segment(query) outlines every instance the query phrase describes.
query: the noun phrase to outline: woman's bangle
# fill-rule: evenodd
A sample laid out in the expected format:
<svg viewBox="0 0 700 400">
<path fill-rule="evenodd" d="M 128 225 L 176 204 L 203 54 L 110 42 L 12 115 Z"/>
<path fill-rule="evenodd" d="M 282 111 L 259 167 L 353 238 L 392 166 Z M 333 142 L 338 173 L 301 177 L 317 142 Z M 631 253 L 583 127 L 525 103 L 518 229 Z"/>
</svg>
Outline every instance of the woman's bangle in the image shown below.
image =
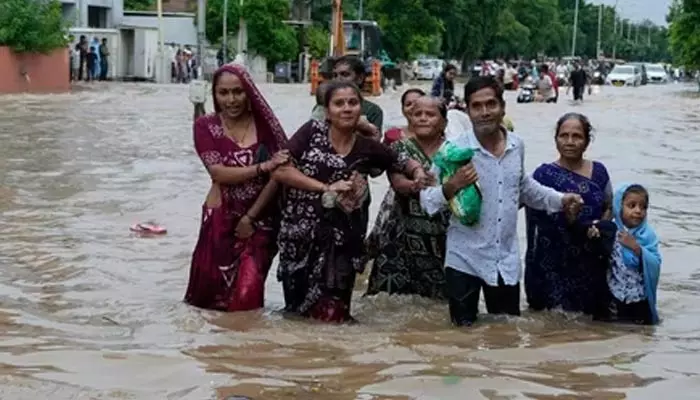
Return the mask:
<svg viewBox="0 0 700 400">
<path fill-rule="evenodd" d="M 422 168 L 419 166 L 417 166 L 415 167 L 409 171 L 408 175 L 411 179 L 412 178 L 415 176 L 416 171 L 420 168 Z"/>
</svg>

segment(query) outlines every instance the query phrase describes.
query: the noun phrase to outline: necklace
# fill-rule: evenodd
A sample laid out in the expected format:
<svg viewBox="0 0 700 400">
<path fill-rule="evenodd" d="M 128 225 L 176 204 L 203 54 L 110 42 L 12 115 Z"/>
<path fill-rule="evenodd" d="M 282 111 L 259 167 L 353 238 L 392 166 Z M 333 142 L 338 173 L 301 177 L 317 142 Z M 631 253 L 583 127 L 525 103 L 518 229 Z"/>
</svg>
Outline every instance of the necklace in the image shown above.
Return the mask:
<svg viewBox="0 0 700 400">
<path fill-rule="evenodd" d="M 226 136 L 230 138 L 234 142 L 240 145 L 245 143 L 247 137 L 250 132 L 252 123 L 252 118 L 248 118 L 247 123 L 244 129 L 244 133 L 240 139 L 234 133 L 237 129 L 229 126 L 226 120 L 222 120 L 225 131 Z"/>
</svg>

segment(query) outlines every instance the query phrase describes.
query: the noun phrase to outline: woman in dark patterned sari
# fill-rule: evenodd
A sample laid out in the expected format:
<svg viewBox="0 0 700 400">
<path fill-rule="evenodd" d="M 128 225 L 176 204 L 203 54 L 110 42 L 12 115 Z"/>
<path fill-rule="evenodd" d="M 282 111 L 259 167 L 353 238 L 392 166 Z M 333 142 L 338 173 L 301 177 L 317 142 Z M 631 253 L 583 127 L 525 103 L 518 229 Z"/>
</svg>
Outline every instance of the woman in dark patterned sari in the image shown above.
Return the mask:
<svg viewBox="0 0 700 400">
<path fill-rule="evenodd" d="M 367 251 L 369 259 L 376 259 L 379 253 L 379 236 L 380 232 L 388 230 L 387 224 L 392 224 L 396 217 L 393 213 L 394 195 L 394 190 L 389 187 L 381 204 L 373 227 L 366 240 Z M 407 124 L 405 127 L 394 127 L 385 132 L 383 143 L 388 145 L 405 138 L 413 136 L 409 114 L 415 101 L 426 94 L 421 89 L 415 88 L 410 88 L 403 93 L 401 99 L 402 114 L 406 118 Z"/>
<path fill-rule="evenodd" d="M 203 208 L 201 228 L 192 259 L 189 282 L 185 298 L 185 302 L 198 307 L 227 311 L 249 310 L 262 307 L 264 298 L 264 283 L 276 251 L 276 211 L 268 206 L 276 194 L 277 184 L 269 178 L 269 173 L 288 159 L 288 153 L 281 149 L 286 143 L 286 136 L 279 122 L 246 71 L 240 66 L 225 65 L 213 75 L 213 92 L 215 113 L 198 118 L 194 125 L 194 142 L 196 150 L 211 179 L 211 187 Z"/>
<path fill-rule="evenodd" d="M 587 160 L 583 156 L 591 140 L 591 125 L 587 118 L 581 114 L 569 113 L 560 118 L 557 124 L 555 139 L 560 158 L 553 163 L 543 164 L 534 171 L 533 177 L 539 182 L 558 191 L 580 194 L 584 201 L 580 214 L 576 217 L 559 213 L 550 215 L 543 211 L 526 208 L 527 232 L 527 243 L 525 279 L 525 292 L 530 308 L 536 310 L 560 308 L 566 311 L 593 313 L 598 309 L 600 295 L 606 291 L 606 273 L 609 263 L 611 246 L 604 246 L 599 239 L 588 239 L 587 229 L 594 221 L 611 218 L 612 188 L 608 173 L 603 163 Z"/>
<path fill-rule="evenodd" d="M 391 176 L 392 184 L 395 195 L 390 206 L 390 217 L 377 234 L 378 253 L 374 261 L 367 291 L 368 295 L 384 292 L 400 294 L 417 294 L 426 297 L 444 299 L 444 273 L 445 237 L 450 215 L 449 209 L 430 217 L 422 209 L 416 187 L 403 176 Z M 431 97 L 422 97 L 416 101 L 411 113 L 413 136 L 391 144 L 395 151 L 404 157 L 419 161 L 425 170 L 429 170 L 432 164 L 432 157 L 444 141 L 447 110 L 444 104 Z"/>
<path fill-rule="evenodd" d="M 327 121 L 312 120 L 303 125 L 289 141 L 288 147 L 293 162 L 274 171 L 275 180 L 286 186 L 282 209 L 282 219 L 278 240 L 280 252 L 278 279 L 282 281 L 287 311 L 329 322 L 351 321 L 350 306 L 356 273 L 363 271 L 366 261 L 364 242 L 368 219 L 367 203 L 369 190 L 366 177 L 371 172 L 373 176 L 384 171 L 403 172 L 425 185 L 428 178 L 420 164 L 412 160 L 400 160 L 395 152 L 375 140 L 356 134 L 357 125 L 361 112 L 361 94 L 352 83 L 337 82 L 329 85 L 324 103 L 327 111 Z"/>
</svg>

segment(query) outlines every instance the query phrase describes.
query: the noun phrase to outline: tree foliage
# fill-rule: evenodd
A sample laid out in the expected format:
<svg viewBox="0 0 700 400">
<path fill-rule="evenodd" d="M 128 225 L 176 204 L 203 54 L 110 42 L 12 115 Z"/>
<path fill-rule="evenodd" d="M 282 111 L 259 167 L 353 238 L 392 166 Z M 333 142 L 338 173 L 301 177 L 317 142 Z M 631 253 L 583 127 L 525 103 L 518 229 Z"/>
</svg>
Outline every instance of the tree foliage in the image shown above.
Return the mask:
<svg viewBox="0 0 700 400">
<path fill-rule="evenodd" d="M 572 46 L 575 0 L 364 0 L 365 9 L 363 19 L 377 20 L 383 32 L 383 45 L 393 58 L 409 59 L 420 54 L 431 54 L 467 62 L 483 58 L 518 57 L 529 59 L 542 55 L 557 57 L 571 55 Z M 600 42 L 601 51 L 605 57 L 612 57 L 614 48 L 616 58 L 648 61 L 663 60 L 669 58 L 666 29 L 646 21 L 634 23 L 623 18 L 619 11 L 610 6 L 603 6 Z M 576 39 L 575 55 L 590 58 L 597 57 L 599 7 L 590 0 L 580 0 Z M 311 0 L 312 18 L 319 26 L 328 27 L 331 13 L 331 0 Z M 345 19 L 355 19 L 357 14 L 356 2 L 344 2 Z"/>
<path fill-rule="evenodd" d="M 668 15 L 670 43 L 670 49 L 675 63 L 683 66 L 691 70 L 700 69 L 700 1 L 686 0 L 675 0 L 671 7 Z"/>
<path fill-rule="evenodd" d="M 156 4 L 156 0 L 124 0 L 124 9 L 131 11 L 145 11 L 152 10 Z"/>
<path fill-rule="evenodd" d="M 1 0 L 0 5 L 0 46 L 7 46 L 17 52 L 31 52 L 46 53 L 66 46 L 68 42 L 67 33 L 67 25 L 63 20 L 61 3 L 56 0 Z"/>
<path fill-rule="evenodd" d="M 227 32 L 229 37 L 233 37 L 238 33 L 240 16 L 244 19 L 247 28 L 248 38 L 247 48 L 250 53 L 263 55 L 271 65 L 281 61 L 296 59 L 299 47 L 299 43 L 294 29 L 282 22 L 289 17 L 289 2 L 282 0 L 245 0 L 242 9 L 237 0 L 229 0 L 227 14 Z M 210 43 L 222 43 L 223 31 L 224 0 L 207 0 L 205 36 Z"/>
</svg>

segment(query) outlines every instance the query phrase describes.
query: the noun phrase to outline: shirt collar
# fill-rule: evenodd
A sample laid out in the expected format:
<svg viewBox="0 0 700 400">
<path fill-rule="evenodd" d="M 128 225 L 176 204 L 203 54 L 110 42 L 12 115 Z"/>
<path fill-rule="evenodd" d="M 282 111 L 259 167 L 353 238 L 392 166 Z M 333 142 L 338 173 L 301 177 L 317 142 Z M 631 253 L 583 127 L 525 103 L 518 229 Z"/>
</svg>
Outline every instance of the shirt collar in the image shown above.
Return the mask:
<svg viewBox="0 0 700 400">
<path fill-rule="evenodd" d="M 473 130 L 469 130 L 467 134 L 467 140 L 470 148 L 474 149 L 486 154 L 490 154 L 481 144 L 476 137 Z M 506 141 L 506 145 L 504 154 L 509 151 L 517 147 L 517 142 L 514 137 L 514 135 L 510 134 L 507 129 L 503 125 L 500 128 L 503 133 L 504 133 Z"/>
</svg>

